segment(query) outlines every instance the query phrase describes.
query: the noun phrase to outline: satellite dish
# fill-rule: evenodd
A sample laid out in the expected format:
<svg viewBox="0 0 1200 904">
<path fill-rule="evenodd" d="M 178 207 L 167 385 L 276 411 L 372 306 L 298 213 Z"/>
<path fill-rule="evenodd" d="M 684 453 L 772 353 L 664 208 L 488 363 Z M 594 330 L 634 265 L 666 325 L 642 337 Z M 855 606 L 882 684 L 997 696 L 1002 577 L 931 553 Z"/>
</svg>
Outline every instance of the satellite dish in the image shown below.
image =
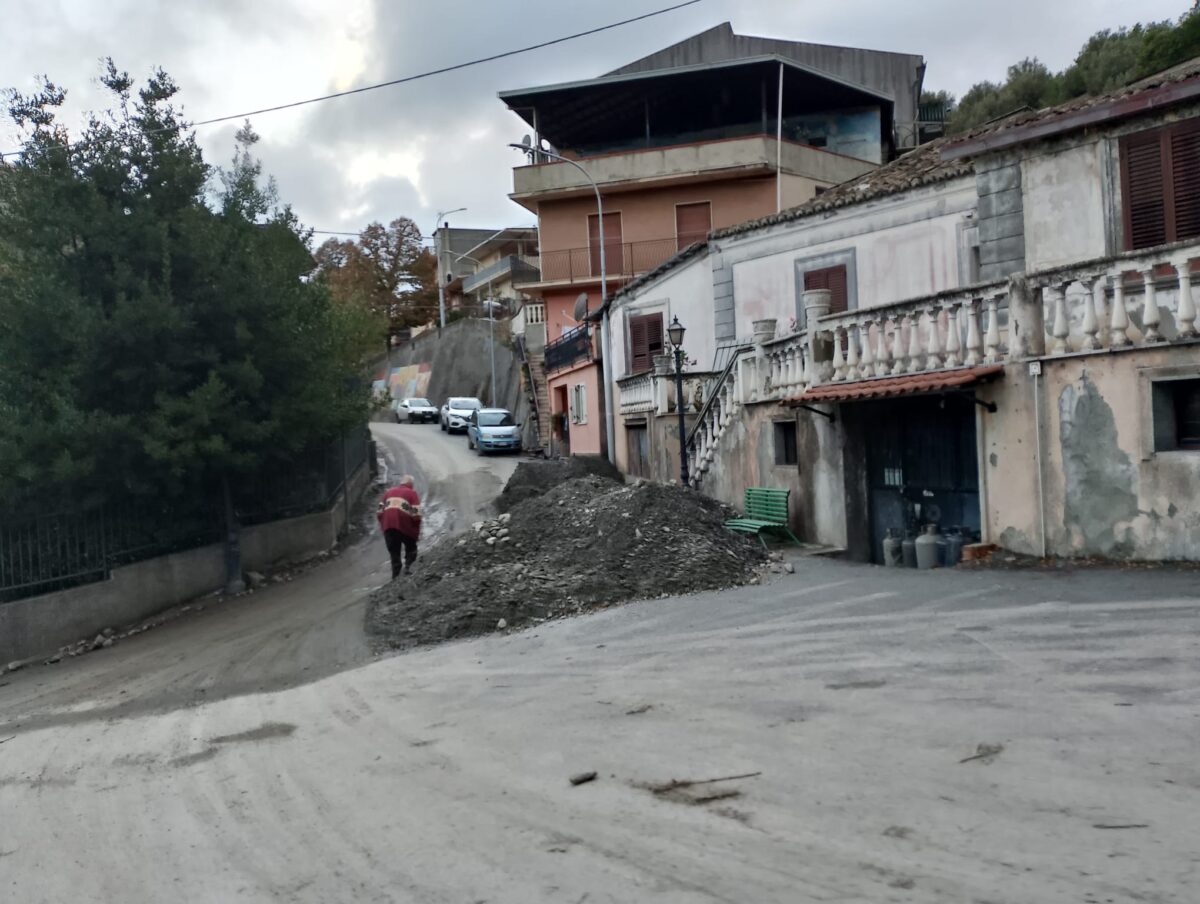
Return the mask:
<svg viewBox="0 0 1200 904">
<path fill-rule="evenodd" d="M 532 139 L 530 135 L 526 134 L 522 139 L 521 143 L 526 149 L 530 149 L 532 146 Z"/>
<path fill-rule="evenodd" d="M 588 294 L 585 292 L 579 295 L 576 300 L 574 310 L 574 320 L 581 323 L 587 319 L 588 311 Z"/>
</svg>

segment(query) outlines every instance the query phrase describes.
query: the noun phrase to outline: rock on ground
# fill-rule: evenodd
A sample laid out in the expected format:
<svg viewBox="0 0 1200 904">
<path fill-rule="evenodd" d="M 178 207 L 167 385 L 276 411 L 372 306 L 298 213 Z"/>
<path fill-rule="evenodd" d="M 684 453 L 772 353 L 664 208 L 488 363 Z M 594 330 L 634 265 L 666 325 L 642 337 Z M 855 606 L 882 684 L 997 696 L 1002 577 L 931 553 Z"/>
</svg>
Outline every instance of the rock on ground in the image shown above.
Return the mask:
<svg viewBox="0 0 1200 904">
<path fill-rule="evenodd" d="M 513 507 L 508 517 L 476 523 L 469 532 L 446 537 L 420 556 L 415 573 L 397 579 L 374 593 L 368 605 L 367 628 L 378 648 L 402 648 L 495 631 L 501 623 L 511 629 L 620 602 L 727 587 L 750 582 L 764 557 L 760 543 L 723 527 L 729 511 L 719 503 L 686 488 L 652 483 L 628 485 L 595 475 L 570 479 Z"/>
<path fill-rule="evenodd" d="M 620 472 L 606 459 L 598 456 L 576 456 L 571 458 L 523 462 L 519 464 L 495 502 L 496 511 L 508 512 L 517 504 L 544 494 L 567 480 L 588 476 L 597 476 L 620 482 L 623 478 Z"/>
</svg>

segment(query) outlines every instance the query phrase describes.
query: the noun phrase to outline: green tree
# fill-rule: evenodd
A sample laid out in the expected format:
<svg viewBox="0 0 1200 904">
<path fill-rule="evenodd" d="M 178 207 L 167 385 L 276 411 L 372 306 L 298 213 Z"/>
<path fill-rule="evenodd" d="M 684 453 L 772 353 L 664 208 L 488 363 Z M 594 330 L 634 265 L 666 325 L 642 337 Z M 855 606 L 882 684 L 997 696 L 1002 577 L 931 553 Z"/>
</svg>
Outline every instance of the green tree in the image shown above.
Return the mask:
<svg viewBox="0 0 1200 904">
<path fill-rule="evenodd" d="M 251 149 L 258 136 L 243 127 L 231 166 L 213 173 L 172 104 L 177 86 L 159 70 L 135 94 L 132 79 L 109 62 L 101 79 L 113 99 L 110 111 L 92 118 L 74 143 L 55 118 L 66 94 L 48 81 L 33 95 L 9 94 L 9 113 L 26 134 L 21 157 L 0 177 L 0 401 L 0 506 L 78 504 L 139 497 L 199 507 L 224 486 L 253 483 L 257 475 L 288 466 L 303 450 L 363 421 L 370 401 L 363 363 L 370 324 L 360 313 L 334 304 L 325 285 L 307 278 L 315 266 L 306 233 L 286 206 L 280 206 Z"/>
</svg>

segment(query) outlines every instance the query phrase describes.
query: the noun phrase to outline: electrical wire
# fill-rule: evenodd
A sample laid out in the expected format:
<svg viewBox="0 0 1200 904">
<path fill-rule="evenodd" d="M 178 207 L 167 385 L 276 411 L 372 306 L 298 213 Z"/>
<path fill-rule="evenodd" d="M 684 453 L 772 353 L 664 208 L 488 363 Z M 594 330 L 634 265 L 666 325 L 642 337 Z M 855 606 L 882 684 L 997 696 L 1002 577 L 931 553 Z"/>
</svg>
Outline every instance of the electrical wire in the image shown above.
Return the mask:
<svg viewBox="0 0 1200 904">
<path fill-rule="evenodd" d="M 603 32 L 658 16 L 700 3 L 703 0 L 685 0 L 674 5 L 612 23 L 535 44 L 416 74 L 375 84 L 249 111 L 201 120 L 187 125 L 189 129 L 228 122 L 332 100 L 408 83 L 460 70 L 530 52 Z M 169 126 L 147 131 L 147 134 L 177 130 L 181 126 Z M 0 158 L 20 155 L 23 151 L 0 152 Z M 83 143 L 78 142 L 67 147 L 75 147 Z"/>
</svg>

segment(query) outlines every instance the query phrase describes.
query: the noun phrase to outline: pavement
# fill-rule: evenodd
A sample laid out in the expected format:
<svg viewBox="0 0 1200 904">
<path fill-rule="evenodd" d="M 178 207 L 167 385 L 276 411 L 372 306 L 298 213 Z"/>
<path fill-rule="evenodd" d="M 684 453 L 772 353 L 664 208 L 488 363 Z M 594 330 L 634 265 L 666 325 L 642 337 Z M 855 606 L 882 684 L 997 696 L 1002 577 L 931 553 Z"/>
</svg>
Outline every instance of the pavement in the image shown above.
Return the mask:
<svg viewBox="0 0 1200 904">
<path fill-rule="evenodd" d="M 394 656 L 270 690 L 171 705 L 165 694 L 139 709 L 112 711 L 116 677 L 89 683 L 52 668 L 9 676 L 0 697 L 0 894 L 8 900 L 59 902 L 261 901 L 314 902 L 880 902 L 1188 902 L 1197 901 L 1200 824 L 1200 598 L 1193 573 L 1164 571 L 908 572 L 805 557 L 766 585 L 638 603 L 538 627 Z M 449 444 L 436 430 L 421 438 L 443 453 L 427 473 L 432 487 L 463 481 Z M 157 631 L 92 656 L 135 663 Z M 163 681 L 181 690 L 188 671 L 159 664 Z M 286 598 L 321 579 L 319 571 L 279 590 Z M 178 657 L 200 657 L 195 642 L 174 647 Z M 40 698 L 22 689 L 42 682 Z"/>
</svg>

